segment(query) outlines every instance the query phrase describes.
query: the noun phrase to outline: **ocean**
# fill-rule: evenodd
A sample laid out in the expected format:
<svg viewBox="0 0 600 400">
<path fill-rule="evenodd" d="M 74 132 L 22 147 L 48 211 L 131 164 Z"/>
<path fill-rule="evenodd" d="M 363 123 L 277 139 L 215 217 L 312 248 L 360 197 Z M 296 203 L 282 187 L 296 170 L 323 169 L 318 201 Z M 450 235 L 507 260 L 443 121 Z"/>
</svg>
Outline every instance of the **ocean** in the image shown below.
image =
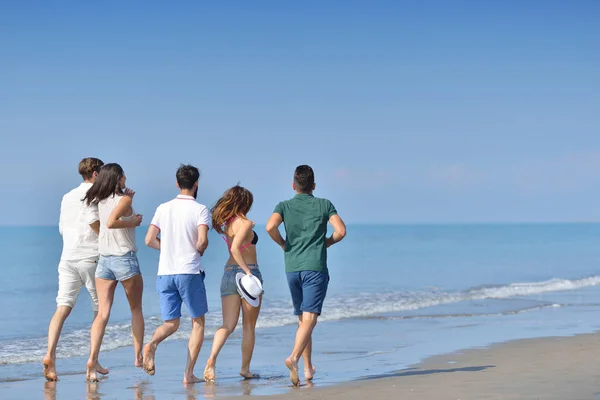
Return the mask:
<svg viewBox="0 0 600 400">
<path fill-rule="evenodd" d="M 314 385 L 325 385 L 389 374 L 407 367 L 429 356 L 521 338 L 569 335 L 599 330 L 600 290 L 596 287 L 600 282 L 600 224 L 554 224 L 450 225 L 349 225 L 346 239 L 329 250 L 330 285 L 323 312 L 314 335 L 314 361 L 318 369 Z M 18 383 L 43 382 L 41 360 L 45 354 L 48 323 L 56 307 L 57 269 L 62 243 L 57 227 L 1 227 L 0 232 L 1 253 L 0 305 L 0 398 L 9 398 Z M 220 357 L 217 372 L 222 379 L 218 394 L 256 394 L 282 393 L 290 389 L 283 361 L 291 350 L 296 320 L 293 314 L 283 266 L 283 255 L 261 227 L 256 227 L 260 237 L 257 247 L 259 264 L 265 281 L 263 307 L 258 322 L 253 367 L 265 378 L 241 387 L 236 374 L 240 363 L 239 332 L 233 334 Z M 75 308 L 64 327 L 58 349 L 58 373 L 83 381 L 89 345 L 89 329 L 93 315 L 89 297 L 84 289 Z M 119 287 L 99 360 L 112 369 L 110 379 L 116 385 L 118 373 L 131 375 L 133 358 L 129 308 L 123 290 Z M 196 370 L 200 377 L 211 345 L 211 336 L 221 323 L 219 286 L 223 266 L 227 258 L 227 248 L 221 239 L 211 231 L 209 247 L 203 259 L 209 304 L 206 325 L 206 338 Z M 158 252 L 142 246 L 146 228 L 142 227 L 137 230 L 138 254 L 145 284 L 143 304 L 147 339 L 160 323 L 159 300 L 155 288 Z M 187 322 L 157 353 L 157 377 L 161 372 L 159 363 L 168 363 L 170 368 L 161 370 L 179 381 L 185 360 L 184 347 L 191 328 Z M 154 380 L 135 370 L 132 385 L 136 387 L 136 379 L 148 386 Z"/>
</svg>

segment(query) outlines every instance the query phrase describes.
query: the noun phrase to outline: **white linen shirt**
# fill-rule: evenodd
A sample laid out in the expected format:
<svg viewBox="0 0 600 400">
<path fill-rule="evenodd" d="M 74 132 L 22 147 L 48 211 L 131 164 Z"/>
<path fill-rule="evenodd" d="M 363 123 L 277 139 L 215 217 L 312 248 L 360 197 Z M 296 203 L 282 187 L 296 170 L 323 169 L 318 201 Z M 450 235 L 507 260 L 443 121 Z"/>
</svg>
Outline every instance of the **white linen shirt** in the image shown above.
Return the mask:
<svg viewBox="0 0 600 400">
<path fill-rule="evenodd" d="M 63 247 L 61 260 L 70 261 L 80 260 L 98 257 L 98 235 L 91 229 L 90 224 L 99 220 L 96 207 L 89 207 L 82 201 L 92 184 L 92 183 L 83 182 L 76 188 L 64 195 L 61 202 L 61 207 L 59 221 L 59 231 L 63 239 Z"/>
</svg>

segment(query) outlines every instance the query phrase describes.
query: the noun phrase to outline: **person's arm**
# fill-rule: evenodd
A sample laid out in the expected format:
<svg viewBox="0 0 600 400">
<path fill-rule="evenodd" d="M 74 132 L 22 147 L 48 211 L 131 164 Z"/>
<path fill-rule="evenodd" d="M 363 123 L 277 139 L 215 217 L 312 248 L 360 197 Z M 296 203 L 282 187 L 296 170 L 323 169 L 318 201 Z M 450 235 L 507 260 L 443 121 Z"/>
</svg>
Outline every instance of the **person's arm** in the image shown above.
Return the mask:
<svg viewBox="0 0 600 400">
<path fill-rule="evenodd" d="M 112 229 L 116 229 L 131 228 L 136 227 L 140 225 L 142 221 L 142 215 L 138 214 L 134 215 L 130 220 L 124 221 L 119 219 L 126 214 L 131 208 L 132 201 L 131 197 L 123 195 L 116 207 L 111 213 L 107 221 L 107 228 Z"/>
<path fill-rule="evenodd" d="M 237 230 L 232 241 L 230 251 L 233 258 L 240 267 L 247 275 L 251 275 L 251 272 L 247 265 L 245 261 L 242 253 L 241 248 L 243 244 L 243 240 L 248 234 L 252 229 L 253 226 L 251 221 L 247 220 L 242 220 L 237 223 Z"/>
<path fill-rule="evenodd" d="M 202 257 L 209 244 L 208 239 L 208 233 L 211 222 L 211 217 L 208 208 L 203 206 L 199 211 L 196 218 L 197 229 L 198 235 L 198 239 L 196 247 Z"/>
<path fill-rule="evenodd" d="M 346 235 L 346 228 L 345 224 L 339 215 L 335 214 L 329 219 L 329 223 L 333 226 L 334 231 L 332 235 L 326 239 L 326 246 L 329 247 L 334 244 L 340 242 Z"/>
<path fill-rule="evenodd" d="M 145 238 L 145 244 L 149 247 L 160 251 L 160 246 L 161 242 L 158 236 L 160 234 L 161 218 L 161 211 L 162 205 L 158 206 L 152 219 Z"/>
<path fill-rule="evenodd" d="M 202 257 L 208 245 L 208 232 L 209 228 L 208 225 L 207 225 L 202 224 L 197 227 L 198 231 L 198 238 L 197 245 L 196 247 Z"/>
<path fill-rule="evenodd" d="M 279 227 L 283 221 L 282 215 L 276 212 L 275 211 L 269 219 L 266 225 L 267 232 L 272 239 L 285 251 L 286 245 L 286 241 L 281 235 L 280 230 L 279 232 Z"/>
<path fill-rule="evenodd" d="M 61 202 L 59 221 L 58 228 L 59 226 L 59 232 L 62 237 L 63 234 L 63 230 L 64 224 L 63 219 L 64 209 L 63 211 L 65 201 L 64 196 Z"/>
<path fill-rule="evenodd" d="M 160 230 L 157 226 L 153 224 L 149 226 L 145 239 L 145 244 L 149 247 L 158 250 L 160 250 L 160 246 L 161 242 L 159 237 L 158 236 L 160 232 Z"/>
<path fill-rule="evenodd" d="M 96 220 L 96 221 L 90 224 L 89 225 L 92 230 L 98 235 L 99 235 L 100 228 L 100 224 L 99 220 Z"/>
<path fill-rule="evenodd" d="M 92 204 L 88 205 L 84 204 L 85 208 L 85 214 L 86 222 L 95 233 L 99 236 L 100 225 L 98 212 L 98 208 L 96 204 Z"/>
</svg>

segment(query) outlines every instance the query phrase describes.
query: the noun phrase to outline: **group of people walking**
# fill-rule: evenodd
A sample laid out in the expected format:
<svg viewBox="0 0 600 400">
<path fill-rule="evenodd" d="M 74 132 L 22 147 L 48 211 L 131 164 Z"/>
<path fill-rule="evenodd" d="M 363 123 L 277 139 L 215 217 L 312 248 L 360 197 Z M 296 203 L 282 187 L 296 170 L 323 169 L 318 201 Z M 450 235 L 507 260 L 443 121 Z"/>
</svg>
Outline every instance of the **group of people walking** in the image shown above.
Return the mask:
<svg viewBox="0 0 600 400">
<path fill-rule="evenodd" d="M 113 303 L 115 290 L 119 282 L 123 285 L 131 312 L 134 355 L 134 364 L 153 376 L 156 371 L 155 356 L 158 345 L 179 329 L 182 304 L 186 306 L 192 322 L 183 382 L 187 384 L 204 381 L 215 382 L 217 358 L 228 337 L 236 328 L 241 311 L 243 329 L 241 375 L 244 379 L 258 378 L 250 369 L 255 340 L 255 328 L 261 307 L 263 278 L 259 268 L 256 249 L 259 237 L 247 215 L 253 204 L 253 194 L 239 185 L 229 188 L 210 210 L 196 201 L 200 174 L 196 167 L 184 164 L 175 172 L 179 194 L 172 200 L 157 207 L 144 241 L 147 246 L 160 251 L 156 288 L 159 295 L 163 324 L 156 329 L 149 343 L 143 344 L 145 327 L 142 306 L 143 281 L 137 256 L 135 230 L 142 222 L 142 215 L 136 213 L 133 207 L 134 192 L 126 186 L 126 176 L 121 166 L 115 163 L 105 164 L 97 158 L 84 158 L 78 166 L 84 182 L 64 196 L 61 203 L 59 230 L 63 238 L 63 250 L 58 268 L 59 282 L 56 311 L 50 322 L 48 333 L 48 351 L 43 361 L 45 379 L 56 382 L 56 349 L 63 325 L 74 306 L 80 290 L 85 286 L 90 294 L 95 312 L 90 335 L 90 354 L 86 367 L 86 380 L 93 382 L 110 371 L 99 363 L 99 353 Z M 295 314 L 299 318 L 293 351 L 285 361 L 293 385 L 299 385 L 298 362 L 303 357 L 305 380 L 311 380 L 316 370 L 312 362 L 312 333 L 322 309 L 329 281 L 327 265 L 327 248 L 343 239 L 347 229 L 331 201 L 312 196 L 315 188 L 314 172 L 310 166 L 300 165 L 294 172 L 293 188 L 296 194 L 292 199 L 278 203 L 266 225 L 267 234 L 282 248 L 285 255 L 285 269 Z M 215 333 L 211 352 L 201 380 L 194 375 L 194 369 L 204 338 L 205 315 L 208 311 L 202 257 L 208 246 L 208 232 L 211 227 L 222 236 L 229 251 L 221 282 L 223 324 Z M 327 238 L 327 223 L 332 225 L 334 233 Z M 281 237 L 279 226 L 284 223 L 286 238 Z"/>
</svg>

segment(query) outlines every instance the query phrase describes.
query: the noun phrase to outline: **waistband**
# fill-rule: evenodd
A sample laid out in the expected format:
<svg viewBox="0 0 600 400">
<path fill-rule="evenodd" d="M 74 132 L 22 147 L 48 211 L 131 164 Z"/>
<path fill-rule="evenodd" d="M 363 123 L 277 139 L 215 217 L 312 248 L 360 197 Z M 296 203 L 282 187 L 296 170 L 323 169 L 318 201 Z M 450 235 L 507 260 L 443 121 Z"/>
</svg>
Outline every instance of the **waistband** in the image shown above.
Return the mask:
<svg viewBox="0 0 600 400">
<path fill-rule="evenodd" d="M 129 258 L 136 257 L 137 252 L 131 251 L 128 252 L 122 255 L 102 255 L 101 253 L 100 257 L 105 258 L 121 258 L 121 257 L 125 258 Z"/>
<path fill-rule="evenodd" d="M 225 271 L 231 271 L 235 269 L 237 269 L 241 270 L 241 268 L 239 265 L 235 264 L 226 264 L 224 268 Z M 258 269 L 258 264 L 246 264 L 250 270 L 257 269 Z"/>
</svg>

